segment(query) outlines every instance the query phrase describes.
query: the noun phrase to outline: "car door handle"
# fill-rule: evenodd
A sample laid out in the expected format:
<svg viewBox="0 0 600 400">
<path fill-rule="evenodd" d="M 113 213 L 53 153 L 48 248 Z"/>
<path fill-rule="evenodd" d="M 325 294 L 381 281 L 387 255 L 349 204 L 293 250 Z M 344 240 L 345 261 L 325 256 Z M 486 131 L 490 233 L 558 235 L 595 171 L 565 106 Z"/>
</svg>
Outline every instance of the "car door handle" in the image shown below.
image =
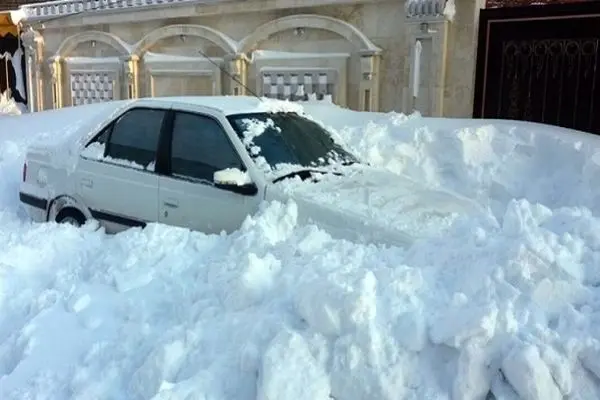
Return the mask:
<svg viewBox="0 0 600 400">
<path fill-rule="evenodd" d="M 179 205 L 177 201 L 175 200 L 170 200 L 168 201 L 164 201 L 163 204 L 165 207 L 174 208 L 178 208 Z"/>
<path fill-rule="evenodd" d="M 86 178 L 82 178 L 81 181 L 82 186 L 86 187 L 91 188 L 93 187 L 93 183 L 92 179 Z"/>
</svg>

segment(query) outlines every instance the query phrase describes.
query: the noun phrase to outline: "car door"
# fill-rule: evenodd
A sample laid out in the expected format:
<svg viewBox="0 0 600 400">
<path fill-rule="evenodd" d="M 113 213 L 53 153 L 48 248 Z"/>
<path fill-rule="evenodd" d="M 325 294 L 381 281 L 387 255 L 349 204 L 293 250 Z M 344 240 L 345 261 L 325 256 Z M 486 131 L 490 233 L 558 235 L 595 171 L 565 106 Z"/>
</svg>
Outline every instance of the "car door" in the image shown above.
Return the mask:
<svg viewBox="0 0 600 400">
<path fill-rule="evenodd" d="M 213 172 L 229 168 L 237 168 L 243 171 L 247 170 L 220 122 L 209 116 L 191 112 L 175 111 L 173 116 L 170 146 L 170 155 L 166 175 L 159 177 L 159 220 L 166 224 L 189 228 L 207 233 L 231 232 L 239 227 L 247 215 L 255 213 L 262 198 L 260 193 L 242 194 L 221 188 L 213 180 Z"/>
<path fill-rule="evenodd" d="M 110 232 L 116 232 L 134 226 L 143 226 L 148 222 L 158 221 L 158 176 L 154 171 L 160 135 L 165 123 L 168 109 L 140 107 L 131 109 L 127 111 L 104 129 L 97 137 L 88 144 L 82 153 L 76 171 L 77 192 L 92 214 Z"/>
</svg>

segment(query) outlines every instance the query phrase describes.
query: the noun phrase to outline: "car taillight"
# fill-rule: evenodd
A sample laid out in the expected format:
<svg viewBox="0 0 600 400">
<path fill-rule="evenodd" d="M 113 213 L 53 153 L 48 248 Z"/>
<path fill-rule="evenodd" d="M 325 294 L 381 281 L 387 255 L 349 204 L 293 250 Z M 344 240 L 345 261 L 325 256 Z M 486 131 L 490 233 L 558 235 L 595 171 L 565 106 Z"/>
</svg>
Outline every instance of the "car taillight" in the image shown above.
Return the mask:
<svg viewBox="0 0 600 400">
<path fill-rule="evenodd" d="M 24 162 L 22 174 L 22 178 L 23 182 L 25 182 L 27 177 L 27 164 L 25 163 Z"/>
</svg>

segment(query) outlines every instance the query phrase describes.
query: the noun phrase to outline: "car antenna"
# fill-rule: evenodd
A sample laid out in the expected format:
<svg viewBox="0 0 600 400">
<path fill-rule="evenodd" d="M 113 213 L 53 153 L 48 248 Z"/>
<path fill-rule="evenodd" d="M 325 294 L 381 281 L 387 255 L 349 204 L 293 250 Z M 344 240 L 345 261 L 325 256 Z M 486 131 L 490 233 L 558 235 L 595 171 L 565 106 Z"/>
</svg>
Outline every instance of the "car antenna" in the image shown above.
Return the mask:
<svg viewBox="0 0 600 400">
<path fill-rule="evenodd" d="M 205 54 L 202 50 L 199 49 L 198 52 L 200 54 L 204 57 L 212 64 L 217 67 L 220 71 L 224 73 L 247 90 L 247 91 L 262 102 L 263 101 L 265 101 L 253 91 L 246 85 L 239 80 L 232 74 Z"/>
<path fill-rule="evenodd" d="M 116 6 L 125 3 L 126 0 L 118 0 L 114 1 L 108 0 L 108 7 L 104 8 L 100 5 L 81 10 L 65 15 L 60 15 L 56 17 L 34 22 L 30 24 L 30 26 L 40 24 L 43 28 L 45 23 L 58 20 L 76 16 L 85 13 L 92 11 L 98 11 L 104 9 L 114 9 L 119 7 L 113 8 L 109 6 Z M 212 64 L 217 67 L 220 71 L 224 73 L 247 90 L 251 94 L 255 97 L 263 103 L 264 99 L 258 95 L 246 85 L 239 80 L 232 74 L 205 54 L 201 49 L 197 51 Z"/>
</svg>

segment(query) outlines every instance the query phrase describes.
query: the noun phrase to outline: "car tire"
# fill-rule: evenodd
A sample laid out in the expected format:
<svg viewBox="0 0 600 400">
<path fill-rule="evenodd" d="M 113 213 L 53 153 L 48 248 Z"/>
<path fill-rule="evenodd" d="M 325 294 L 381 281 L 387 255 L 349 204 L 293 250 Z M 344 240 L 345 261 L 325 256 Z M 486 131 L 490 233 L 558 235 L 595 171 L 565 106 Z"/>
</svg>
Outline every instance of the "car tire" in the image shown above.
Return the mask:
<svg viewBox="0 0 600 400">
<path fill-rule="evenodd" d="M 80 227 L 84 225 L 86 221 L 85 216 L 79 211 L 75 209 L 71 208 L 67 208 L 60 211 L 56 217 L 56 222 L 59 223 L 70 224 L 76 227 Z"/>
</svg>

